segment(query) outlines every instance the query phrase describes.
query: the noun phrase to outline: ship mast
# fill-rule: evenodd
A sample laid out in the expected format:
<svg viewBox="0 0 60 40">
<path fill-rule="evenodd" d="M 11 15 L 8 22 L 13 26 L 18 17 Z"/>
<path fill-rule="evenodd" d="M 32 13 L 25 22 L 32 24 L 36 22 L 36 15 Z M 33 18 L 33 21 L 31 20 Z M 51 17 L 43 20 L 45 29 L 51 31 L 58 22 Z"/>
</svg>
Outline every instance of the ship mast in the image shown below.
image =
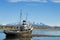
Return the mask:
<svg viewBox="0 0 60 40">
<path fill-rule="evenodd" d="M 20 11 L 20 24 L 21 26 L 22 15 L 22 8 Z"/>
<path fill-rule="evenodd" d="M 26 22 L 28 20 L 27 17 L 28 17 L 28 13 L 26 13 Z"/>
</svg>

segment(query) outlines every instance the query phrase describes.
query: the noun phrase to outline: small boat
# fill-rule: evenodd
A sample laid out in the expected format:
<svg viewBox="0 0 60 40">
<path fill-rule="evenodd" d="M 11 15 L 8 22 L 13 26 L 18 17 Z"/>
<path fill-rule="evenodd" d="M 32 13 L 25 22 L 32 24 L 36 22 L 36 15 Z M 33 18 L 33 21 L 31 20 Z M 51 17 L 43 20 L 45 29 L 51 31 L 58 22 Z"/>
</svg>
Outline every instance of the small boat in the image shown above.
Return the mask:
<svg viewBox="0 0 60 40">
<path fill-rule="evenodd" d="M 30 26 L 30 24 L 25 21 L 27 20 L 23 20 L 22 25 L 21 24 L 18 30 L 9 30 L 11 31 L 6 30 L 3 32 L 7 35 L 5 36 L 29 36 L 32 32 L 33 28 L 31 24 Z"/>
</svg>

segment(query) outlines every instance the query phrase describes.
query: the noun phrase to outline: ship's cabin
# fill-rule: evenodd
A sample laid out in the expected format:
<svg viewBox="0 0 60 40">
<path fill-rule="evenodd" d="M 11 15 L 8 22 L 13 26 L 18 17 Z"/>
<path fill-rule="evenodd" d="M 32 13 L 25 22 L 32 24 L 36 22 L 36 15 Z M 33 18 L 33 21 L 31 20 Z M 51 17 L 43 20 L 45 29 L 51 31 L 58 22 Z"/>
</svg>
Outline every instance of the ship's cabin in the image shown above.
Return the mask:
<svg viewBox="0 0 60 40">
<path fill-rule="evenodd" d="M 23 24 L 21 25 L 26 25 L 26 22 L 27 21 L 23 20 Z"/>
<path fill-rule="evenodd" d="M 31 25 L 30 24 L 25 21 L 27 20 L 23 20 L 22 25 L 20 28 L 21 31 L 26 31 L 31 29 Z"/>
</svg>

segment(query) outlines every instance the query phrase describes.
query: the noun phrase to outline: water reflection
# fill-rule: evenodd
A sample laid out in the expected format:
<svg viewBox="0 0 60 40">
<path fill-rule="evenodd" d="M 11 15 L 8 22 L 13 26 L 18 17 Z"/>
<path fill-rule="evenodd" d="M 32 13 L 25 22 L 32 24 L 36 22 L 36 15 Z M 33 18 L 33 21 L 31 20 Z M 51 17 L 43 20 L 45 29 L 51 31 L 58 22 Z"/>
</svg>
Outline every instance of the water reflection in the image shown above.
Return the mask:
<svg viewBox="0 0 60 40">
<path fill-rule="evenodd" d="M 6 35 L 4 33 L 0 32 L 0 40 L 2 40 L 6 38 Z"/>
<path fill-rule="evenodd" d="M 14 37 L 8 37 L 10 38 L 6 37 L 7 36 L 3 33 L 0 33 L 0 40 L 4 40 L 2 39 L 7 40 L 46 40 L 44 39 L 48 40 L 46 39 L 51 40 L 49 39 L 53 40 L 57 39 L 60 40 L 60 38 L 59 34 L 60 36 L 60 30 L 34 30 L 33 29 L 32 34 L 41 34 L 54 35 L 59 36 L 59 37 L 50 37 L 52 36 L 48 37 L 40 37 L 42 36 L 37 37 L 37 36 L 28 37 L 22 38 L 24 37 L 16 37 L 12 38 Z M 4 39 L 5 38 L 7 39 Z"/>
<path fill-rule="evenodd" d="M 30 36 L 29 38 L 25 37 L 26 38 L 20 37 L 13 38 L 9 37 L 11 38 L 7 38 L 3 40 L 32 40 L 32 38 Z"/>
</svg>

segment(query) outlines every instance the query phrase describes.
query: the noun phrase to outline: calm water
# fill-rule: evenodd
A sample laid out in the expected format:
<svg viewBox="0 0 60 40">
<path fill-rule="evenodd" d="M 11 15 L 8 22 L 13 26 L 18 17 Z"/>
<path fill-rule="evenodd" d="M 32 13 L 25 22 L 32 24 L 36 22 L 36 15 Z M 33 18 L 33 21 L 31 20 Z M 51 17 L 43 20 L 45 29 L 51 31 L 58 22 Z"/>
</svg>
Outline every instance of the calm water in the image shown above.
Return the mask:
<svg viewBox="0 0 60 40">
<path fill-rule="evenodd" d="M 37 37 L 25 38 L 13 38 L 11 39 L 12 38 L 8 39 L 10 38 L 6 39 L 5 39 L 6 37 L 6 35 L 2 32 L 4 31 L 0 30 L 0 40 L 56 40 L 60 40 L 60 37 Z M 60 35 L 60 30 L 33 30 L 32 34 L 43 34 L 56 35 Z"/>
</svg>

